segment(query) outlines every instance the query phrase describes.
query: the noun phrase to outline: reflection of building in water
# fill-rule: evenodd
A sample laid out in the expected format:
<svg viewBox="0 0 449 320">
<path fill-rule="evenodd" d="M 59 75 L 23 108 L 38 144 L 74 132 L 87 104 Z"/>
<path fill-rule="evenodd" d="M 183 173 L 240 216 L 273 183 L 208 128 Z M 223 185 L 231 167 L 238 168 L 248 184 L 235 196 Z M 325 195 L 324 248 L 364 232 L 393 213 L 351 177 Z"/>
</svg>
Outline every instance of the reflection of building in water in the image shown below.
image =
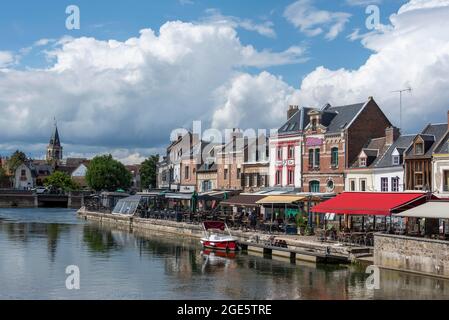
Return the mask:
<svg viewBox="0 0 449 320">
<path fill-rule="evenodd" d="M 37 239 L 47 239 L 47 249 L 50 256 L 51 261 L 54 261 L 57 249 L 59 239 L 62 233 L 69 231 L 69 226 L 57 224 L 35 223 L 0 223 L 0 232 L 7 234 L 8 238 L 10 241 L 27 243 L 35 241 Z"/>
<path fill-rule="evenodd" d="M 449 296 L 449 280 L 447 279 L 433 277 L 429 277 L 408 273 L 381 269 L 380 278 L 380 289 L 375 291 L 374 296 L 375 299 L 400 299 L 406 297 L 411 297 L 417 300 L 427 300 L 444 299 Z"/>
</svg>

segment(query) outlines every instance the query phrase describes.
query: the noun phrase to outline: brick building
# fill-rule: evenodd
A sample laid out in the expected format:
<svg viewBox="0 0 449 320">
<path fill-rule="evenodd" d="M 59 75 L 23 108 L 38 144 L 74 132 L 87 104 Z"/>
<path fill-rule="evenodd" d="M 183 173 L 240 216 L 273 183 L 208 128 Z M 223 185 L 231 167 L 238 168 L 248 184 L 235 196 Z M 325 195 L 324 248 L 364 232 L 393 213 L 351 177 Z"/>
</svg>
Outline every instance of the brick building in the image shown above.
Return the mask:
<svg viewBox="0 0 449 320">
<path fill-rule="evenodd" d="M 345 172 L 356 159 L 367 142 L 375 138 L 384 137 L 386 128 L 393 126 L 372 97 L 368 101 L 356 104 L 334 107 L 328 104 L 321 109 L 313 109 L 308 112 L 309 122 L 304 131 L 303 151 L 302 156 L 304 160 L 303 169 L 303 190 L 307 192 L 331 192 L 340 193 L 344 191 L 345 183 Z"/>
</svg>

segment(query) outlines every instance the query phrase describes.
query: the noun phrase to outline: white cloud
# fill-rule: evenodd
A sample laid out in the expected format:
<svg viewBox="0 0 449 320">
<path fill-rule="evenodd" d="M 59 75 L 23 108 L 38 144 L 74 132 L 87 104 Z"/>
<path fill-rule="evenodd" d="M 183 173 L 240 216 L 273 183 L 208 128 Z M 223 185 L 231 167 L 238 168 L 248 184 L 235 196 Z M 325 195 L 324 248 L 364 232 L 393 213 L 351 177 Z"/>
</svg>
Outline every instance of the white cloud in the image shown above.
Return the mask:
<svg viewBox="0 0 449 320">
<path fill-rule="evenodd" d="M 0 51 L 0 69 L 3 68 L 5 68 L 11 65 L 15 62 L 15 59 L 14 54 L 8 51 Z"/>
<path fill-rule="evenodd" d="M 324 37 L 328 40 L 333 40 L 343 31 L 346 24 L 351 16 L 351 14 L 343 12 L 335 12 L 320 10 L 314 7 L 311 0 L 298 0 L 287 7 L 284 12 L 284 17 L 304 34 L 311 37 L 326 33 Z"/>
<path fill-rule="evenodd" d="M 261 129 L 277 128 L 285 119 L 286 109 L 289 104 L 297 101 L 295 95 L 297 91 L 287 84 L 280 78 L 265 72 L 259 74 L 254 76 L 246 74 L 241 74 L 231 79 L 228 83 L 218 90 L 217 94 L 219 98 L 220 104 L 214 113 L 213 120 L 213 127 L 218 128 L 230 128 L 242 126 L 246 128 Z"/>
<path fill-rule="evenodd" d="M 424 9 L 434 9 L 440 7 L 445 7 L 449 5 L 449 0 L 410 0 L 409 2 L 405 4 L 399 9 L 398 13 L 401 14 L 410 11 Z"/>
<path fill-rule="evenodd" d="M 240 28 L 244 29 L 248 31 L 252 31 L 256 32 L 261 35 L 271 38 L 276 38 L 276 33 L 273 27 L 275 25 L 270 21 L 265 21 L 261 23 L 256 23 L 249 19 L 242 19 L 237 17 L 231 16 L 226 16 L 222 15 L 220 11 L 216 9 L 209 9 L 205 12 L 209 15 L 201 21 L 214 24 L 221 24 L 230 26 L 234 28 Z"/>
<path fill-rule="evenodd" d="M 360 68 L 353 70 L 342 69 L 336 70 L 329 70 L 323 66 L 319 67 L 304 78 L 300 90 L 301 103 L 305 105 L 320 105 L 326 102 L 338 103 L 349 103 L 365 99 L 369 96 L 373 95 L 384 110 L 399 126 L 399 97 L 390 91 L 404 88 L 410 85 L 413 89 L 412 96 L 404 95 L 404 122 L 406 131 L 415 131 L 424 126 L 426 121 L 445 122 L 449 98 L 449 77 L 449 32 L 449 5 L 448 1 L 411 1 L 402 7 L 397 14 L 391 16 L 391 26 L 363 36 L 362 44 L 374 52 Z M 355 33 L 353 37 L 359 35 Z"/>
<path fill-rule="evenodd" d="M 383 2 L 383 0 L 345 0 L 346 4 L 352 6 L 365 6 L 375 4 L 379 4 Z"/>
<path fill-rule="evenodd" d="M 65 38 L 58 41 L 48 52 L 51 63 L 47 69 L 22 71 L 11 69 L 0 73 L 0 111 L 1 143 L 46 143 L 51 133 L 53 116 L 57 118 L 66 152 L 81 152 L 81 146 L 94 148 L 94 152 L 121 149 L 133 150 L 137 148 L 160 147 L 167 143 L 171 130 L 182 126 L 190 128 L 193 120 L 204 120 L 206 126 L 212 119 L 215 107 L 227 98 L 217 95 L 223 86 L 228 84 L 248 67 L 263 67 L 301 62 L 304 58 L 304 49 L 296 45 L 281 52 L 274 52 L 267 50 L 258 50 L 251 46 L 242 44 L 235 29 L 228 25 L 183 23 L 178 21 L 165 23 L 158 32 L 148 29 L 142 30 L 139 36 L 125 41 L 100 41 L 93 38 Z M 259 100 L 267 99 L 262 89 L 259 93 Z M 280 80 L 273 76 L 275 84 Z"/>
</svg>

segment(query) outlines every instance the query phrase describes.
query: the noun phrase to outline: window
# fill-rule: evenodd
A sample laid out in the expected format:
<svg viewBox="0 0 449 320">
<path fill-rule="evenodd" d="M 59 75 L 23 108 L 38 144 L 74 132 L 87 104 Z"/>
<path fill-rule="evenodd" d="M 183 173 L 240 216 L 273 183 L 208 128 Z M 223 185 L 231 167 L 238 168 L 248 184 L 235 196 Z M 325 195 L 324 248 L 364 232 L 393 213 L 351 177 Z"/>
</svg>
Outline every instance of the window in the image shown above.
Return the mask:
<svg viewBox="0 0 449 320">
<path fill-rule="evenodd" d="M 288 149 L 288 159 L 294 159 L 294 153 L 295 147 L 293 146 L 289 146 Z"/>
<path fill-rule="evenodd" d="M 444 178 L 443 185 L 443 190 L 444 192 L 448 192 L 449 190 L 449 171 L 444 171 L 443 174 L 443 180 Z"/>
<path fill-rule="evenodd" d="M 330 179 L 327 183 L 327 191 L 330 192 L 334 191 L 334 186 L 335 188 L 334 182 L 331 180 Z"/>
<path fill-rule="evenodd" d="M 314 119 L 312 121 L 312 131 L 316 131 L 317 129 L 317 121 L 318 120 Z"/>
<path fill-rule="evenodd" d="M 189 179 L 189 175 L 190 171 L 189 170 L 189 166 L 186 166 L 185 169 L 185 180 L 188 180 Z"/>
<path fill-rule="evenodd" d="M 423 174 L 421 173 L 415 173 L 415 186 L 418 187 L 422 187 L 423 185 Z"/>
<path fill-rule="evenodd" d="M 332 167 L 338 167 L 338 149 L 339 148 L 335 147 L 331 149 L 331 163 Z"/>
<path fill-rule="evenodd" d="M 314 151 L 313 149 L 310 149 L 309 152 L 309 168 L 313 168 Z"/>
<path fill-rule="evenodd" d="M 224 169 L 224 179 L 227 180 L 228 178 L 228 169 Z"/>
<path fill-rule="evenodd" d="M 237 179 L 241 179 L 241 168 L 237 168 Z"/>
<path fill-rule="evenodd" d="M 295 174 L 294 169 L 289 169 L 288 172 L 288 184 L 290 185 L 294 185 L 294 180 Z"/>
<path fill-rule="evenodd" d="M 275 184 L 277 185 L 281 185 L 282 179 L 282 174 L 281 170 L 277 170 L 276 173 L 275 180 L 276 178 Z"/>
<path fill-rule="evenodd" d="M 351 179 L 349 183 L 350 183 L 350 191 L 356 191 L 356 183 L 355 179 Z"/>
<path fill-rule="evenodd" d="M 393 177 L 395 178 L 391 178 L 391 186 L 392 192 L 399 192 L 399 178 L 397 177 Z"/>
<path fill-rule="evenodd" d="M 415 154 L 418 155 L 423 155 L 424 153 L 424 144 L 421 142 L 417 142 L 415 145 Z"/>
<path fill-rule="evenodd" d="M 282 147 L 278 147 L 277 150 L 277 158 L 278 160 L 282 160 Z"/>
<path fill-rule="evenodd" d="M 365 179 L 361 179 L 360 182 L 360 191 L 365 192 L 366 190 L 366 183 L 367 183 Z"/>
<path fill-rule="evenodd" d="M 315 193 L 319 193 L 320 191 L 320 185 L 319 181 L 311 181 L 309 184 L 309 186 L 310 192 Z"/>
<path fill-rule="evenodd" d="M 400 156 L 398 155 L 394 155 L 392 158 L 393 165 L 398 166 L 396 165 L 400 165 Z"/>
<path fill-rule="evenodd" d="M 367 165 L 367 158 L 365 157 L 361 157 L 359 161 L 360 168 L 361 167 L 366 167 Z"/>
<path fill-rule="evenodd" d="M 389 185 L 388 185 L 389 183 L 388 178 L 381 178 L 381 191 L 384 192 L 388 192 L 389 190 Z"/>
<path fill-rule="evenodd" d="M 26 176 L 26 170 L 22 169 L 21 172 L 21 176 Z"/>
<path fill-rule="evenodd" d="M 315 161 L 314 166 L 315 168 L 319 168 L 320 166 L 320 149 L 316 149 L 315 152 Z"/>
</svg>

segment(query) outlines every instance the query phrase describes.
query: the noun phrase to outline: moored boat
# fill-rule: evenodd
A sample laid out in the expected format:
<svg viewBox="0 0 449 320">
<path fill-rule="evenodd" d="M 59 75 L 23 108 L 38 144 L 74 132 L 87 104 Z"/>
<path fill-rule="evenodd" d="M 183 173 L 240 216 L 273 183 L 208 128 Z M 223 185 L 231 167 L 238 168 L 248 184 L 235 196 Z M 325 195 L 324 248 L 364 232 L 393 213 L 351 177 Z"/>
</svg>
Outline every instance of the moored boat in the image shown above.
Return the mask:
<svg viewBox="0 0 449 320">
<path fill-rule="evenodd" d="M 207 221 L 202 224 L 204 235 L 200 241 L 204 248 L 212 249 L 215 250 L 234 251 L 238 250 L 237 239 L 231 235 L 230 231 L 225 222 L 217 221 Z"/>
</svg>

